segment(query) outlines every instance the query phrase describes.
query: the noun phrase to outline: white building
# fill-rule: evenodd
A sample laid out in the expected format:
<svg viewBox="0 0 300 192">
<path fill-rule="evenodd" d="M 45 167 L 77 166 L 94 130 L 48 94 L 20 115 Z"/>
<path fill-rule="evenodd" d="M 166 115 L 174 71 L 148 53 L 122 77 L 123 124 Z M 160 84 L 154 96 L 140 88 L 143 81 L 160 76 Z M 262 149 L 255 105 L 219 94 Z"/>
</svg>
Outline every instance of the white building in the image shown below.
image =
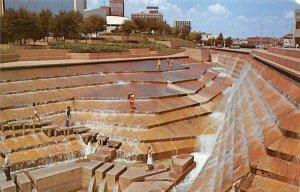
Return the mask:
<svg viewBox="0 0 300 192">
<path fill-rule="evenodd" d="M 202 34 L 202 39 L 203 41 L 207 41 L 209 39 L 213 39 L 211 38 L 218 39 L 216 38 L 220 35 L 218 34 L 216 35 L 212 34 L 204 34 L 206 33 Z"/>
<path fill-rule="evenodd" d="M 109 33 L 111 33 L 111 31 L 117 28 L 123 24 L 126 20 L 130 20 L 129 18 L 116 16 L 108 16 L 106 17 L 107 25 L 106 32 Z"/>
</svg>

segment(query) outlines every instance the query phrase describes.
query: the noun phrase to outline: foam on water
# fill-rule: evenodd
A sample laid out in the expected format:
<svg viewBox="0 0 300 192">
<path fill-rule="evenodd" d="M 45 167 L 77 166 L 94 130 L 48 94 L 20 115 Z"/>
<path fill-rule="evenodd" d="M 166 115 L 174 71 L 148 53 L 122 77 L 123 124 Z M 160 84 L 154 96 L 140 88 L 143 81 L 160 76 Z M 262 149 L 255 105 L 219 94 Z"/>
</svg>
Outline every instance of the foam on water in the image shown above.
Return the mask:
<svg viewBox="0 0 300 192">
<path fill-rule="evenodd" d="M 130 82 L 126 81 L 118 81 L 112 84 L 119 85 L 123 85 L 130 84 Z"/>
<path fill-rule="evenodd" d="M 106 190 L 106 176 L 104 179 L 100 181 L 99 186 L 98 192 L 105 192 Z"/>
<path fill-rule="evenodd" d="M 187 175 L 183 181 L 172 189 L 172 192 L 177 192 L 188 191 L 188 190 L 202 169 L 204 165 L 209 157 L 213 149 L 216 139 L 217 134 L 210 134 L 208 135 L 199 135 L 197 139 L 198 141 L 198 152 L 192 153 L 194 155 L 194 159 L 196 163 L 196 167 Z"/>
</svg>

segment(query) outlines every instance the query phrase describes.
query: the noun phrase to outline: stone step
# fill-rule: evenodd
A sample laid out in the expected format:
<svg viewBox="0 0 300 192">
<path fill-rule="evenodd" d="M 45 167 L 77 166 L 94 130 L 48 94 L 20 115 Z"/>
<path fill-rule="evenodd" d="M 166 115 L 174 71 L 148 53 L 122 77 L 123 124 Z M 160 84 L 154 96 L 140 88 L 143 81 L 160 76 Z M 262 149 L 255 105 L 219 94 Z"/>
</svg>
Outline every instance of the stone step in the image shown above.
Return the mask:
<svg viewBox="0 0 300 192">
<path fill-rule="evenodd" d="M 73 115 L 78 121 L 87 121 L 102 122 L 108 124 L 115 125 L 115 124 L 127 126 L 131 127 L 148 128 L 153 128 L 174 123 L 177 122 L 202 116 L 211 112 L 206 109 L 200 105 L 194 107 L 186 108 L 175 111 L 173 111 L 159 115 L 141 115 L 133 113 L 134 114 L 116 114 L 112 115 L 104 114 L 100 116 L 98 113 L 94 112 L 95 113 L 87 112 L 78 112 Z M 55 121 L 62 121 L 64 117 L 63 114 L 59 116 L 55 115 Z"/>
<path fill-rule="evenodd" d="M 16 192 L 17 190 L 15 183 L 12 180 L 8 181 L 7 181 L 5 177 L 1 177 L 3 178 L 0 178 L 0 191 L 3 192 Z"/>
<path fill-rule="evenodd" d="M 107 184 L 108 190 L 113 190 L 113 188 L 115 184 L 119 179 L 120 175 L 122 175 L 127 169 L 128 168 L 124 165 L 116 164 L 113 168 L 106 173 Z"/>
<path fill-rule="evenodd" d="M 22 192 L 31 192 L 32 190 L 31 182 L 27 175 L 24 173 L 20 173 L 16 175 L 15 178 L 16 181 L 15 182 L 17 185 L 18 189 Z"/>
<path fill-rule="evenodd" d="M 292 80 L 284 75 L 275 71 L 271 68 L 265 65 L 264 65 L 258 61 L 251 61 L 252 66 L 260 73 L 264 80 L 271 82 L 272 82 L 272 86 L 279 92 L 283 94 L 288 98 L 296 103 L 300 103 L 300 93 L 299 95 L 300 90 L 300 86 L 297 82 Z M 257 75 L 253 73 L 248 74 L 254 79 Z M 290 86 L 285 86 L 288 84 Z"/>
<path fill-rule="evenodd" d="M 267 63 L 273 67 L 274 67 L 279 70 L 283 71 L 291 76 L 297 80 L 299 80 L 300 78 L 300 59 L 292 57 L 286 56 L 281 55 L 268 52 L 255 50 L 256 51 L 253 51 L 251 55 L 256 58 L 262 61 Z"/>
<path fill-rule="evenodd" d="M 108 155 L 100 153 L 93 153 L 88 155 L 87 154 L 87 158 L 91 160 L 101 161 L 101 162 L 105 163 L 109 161 L 110 160 Z"/>
<path fill-rule="evenodd" d="M 300 187 L 295 185 L 290 184 L 272 179 L 256 175 L 254 178 L 253 183 L 252 181 L 251 185 L 247 191 L 248 192 L 264 192 L 285 191 L 294 192 L 298 192 L 300 191 Z"/>
<path fill-rule="evenodd" d="M 56 165 L 49 167 L 29 171 L 28 174 L 30 178 L 38 192 L 43 192 L 47 191 L 51 192 L 60 191 L 64 191 L 67 189 L 70 191 L 79 191 L 88 186 L 89 181 L 94 174 L 96 170 L 102 165 L 102 162 L 96 161 L 92 161 L 85 159 L 81 159 L 83 160 L 79 160 L 62 164 Z"/>
<path fill-rule="evenodd" d="M 124 191 L 131 183 L 136 182 L 140 182 L 144 181 L 145 177 L 146 177 L 158 174 L 164 172 L 168 171 L 168 169 L 163 166 L 158 166 L 154 168 L 156 169 L 150 170 L 149 170 L 145 167 L 131 167 L 126 170 L 119 178 L 119 182 L 121 191 Z"/>
<path fill-rule="evenodd" d="M 286 137 L 282 137 L 277 141 L 275 143 L 268 147 L 268 154 L 272 156 L 274 156 L 280 158 L 284 160 L 291 161 L 298 163 L 300 162 L 300 156 L 299 158 L 300 150 L 300 140 Z M 291 147 L 292 146 L 294 147 Z"/>
<path fill-rule="evenodd" d="M 296 49 L 280 48 L 270 47 L 269 49 L 268 47 L 268 52 L 271 53 L 273 53 L 286 56 L 291 57 L 292 57 L 300 59 L 300 50 Z"/>
<path fill-rule="evenodd" d="M 174 184 L 173 182 L 165 181 L 149 181 L 145 182 L 134 182 L 129 185 L 125 190 L 124 192 L 135 192 L 139 191 L 148 192 L 152 192 L 156 191 L 165 192 L 170 191 L 172 187 Z"/>
<path fill-rule="evenodd" d="M 300 127 L 295 124 L 296 123 L 290 123 L 297 121 L 300 117 L 300 113 L 298 109 L 286 99 L 286 97 L 282 95 L 278 92 L 269 84 L 264 80 L 262 78 L 256 77 L 253 82 L 255 83 L 262 96 L 263 96 L 265 101 L 272 110 L 280 124 L 280 127 L 283 132 L 285 136 L 296 138 L 300 138 Z"/>
<path fill-rule="evenodd" d="M 95 171 L 96 179 L 96 183 L 99 184 L 101 180 L 102 180 L 106 177 L 106 173 L 114 167 L 114 165 L 115 164 L 111 163 L 108 162 L 104 164 Z"/>
<path fill-rule="evenodd" d="M 274 157 L 266 156 L 260 160 L 254 167 L 255 170 L 256 168 L 256 174 L 261 176 L 266 177 L 291 184 L 300 186 L 300 163 L 290 162 Z"/>
<path fill-rule="evenodd" d="M 61 161 L 68 159 L 76 158 L 84 156 L 83 155 L 84 147 L 82 143 L 82 142 L 75 140 L 74 141 L 70 141 L 63 143 L 50 145 L 45 147 L 35 148 L 27 150 L 15 152 L 11 154 L 8 154 L 8 158 L 9 158 L 12 165 L 11 167 L 13 171 L 22 169 L 26 168 L 35 167 L 40 165 L 44 165 Z"/>
<path fill-rule="evenodd" d="M 112 148 L 104 146 L 101 146 L 97 148 L 96 153 L 101 153 L 109 156 L 109 160 L 111 161 L 115 159 L 117 155 L 116 150 L 115 148 Z"/>
</svg>

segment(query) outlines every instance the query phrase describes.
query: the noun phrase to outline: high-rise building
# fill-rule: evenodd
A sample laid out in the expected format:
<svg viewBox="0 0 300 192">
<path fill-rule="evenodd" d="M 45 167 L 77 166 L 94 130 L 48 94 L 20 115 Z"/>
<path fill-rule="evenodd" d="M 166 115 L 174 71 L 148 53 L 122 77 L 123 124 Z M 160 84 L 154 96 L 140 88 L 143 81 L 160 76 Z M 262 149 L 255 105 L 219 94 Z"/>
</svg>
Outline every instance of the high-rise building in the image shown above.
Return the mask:
<svg viewBox="0 0 300 192">
<path fill-rule="evenodd" d="M 153 6 L 148 6 L 146 12 L 136 13 L 132 13 L 131 15 L 131 19 L 139 18 L 144 19 L 157 19 L 162 21 L 163 19 L 163 14 L 159 12 L 159 7 Z"/>
<path fill-rule="evenodd" d="M 39 11 L 46 8 L 50 9 L 54 14 L 58 13 L 60 10 L 69 11 L 73 10 L 77 11 L 82 12 L 87 8 L 87 1 L 85 0 L 3 0 L 4 2 L 4 11 L 9 8 L 18 9 L 21 7 L 24 7 L 32 11 Z"/>
<path fill-rule="evenodd" d="M 191 27 L 191 21 L 182 20 L 178 20 L 174 22 L 174 26 L 172 27 L 179 29 L 187 28 L 189 31 L 190 33 Z"/>
<path fill-rule="evenodd" d="M 4 1 L 2 0 L 0 0 L 0 16 L 4 14 Z"/>
<path fill-rule="evenodd" d="M 106 16 L 111 16 L 111 8 L 108 6 L 101 6 L 100 9 L 106 13 Z"/>
<path fill-rule="evenodd" d="M 294 27 L 294 31 L 293 35 L 294 39 L 293 38 L 294 44 L 295 45 L 297 45 L 297 43 L 299 47 L 300 45 L 300 9 L 296 9 L 295 12 Z"/>
<path fill-rule="evenodd" d="M 109 1 L 110 3 L 111 15 L 113 16 L 117 16 L 124 17 L 124 0 L 111 0 Z"/>
</svg>

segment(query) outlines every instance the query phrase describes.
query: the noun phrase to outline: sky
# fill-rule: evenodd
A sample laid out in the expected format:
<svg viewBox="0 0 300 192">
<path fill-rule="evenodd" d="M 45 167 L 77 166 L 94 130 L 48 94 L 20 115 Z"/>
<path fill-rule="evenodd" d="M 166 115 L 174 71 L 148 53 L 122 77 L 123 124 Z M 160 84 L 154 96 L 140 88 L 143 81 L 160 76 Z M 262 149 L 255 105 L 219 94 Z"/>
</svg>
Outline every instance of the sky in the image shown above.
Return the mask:
<svg viewBox="0 0 300 192">
<path fill-rule="evenodd" d="M 147 6 L 159 6 L 160 12 L 162 12 L 166 21 L 172 26 L 175 20 L 192 20 L 192 30 L 197 31 L 215 34 L 219 34 L 221 32 L 228 37 L 239 37 L 241 38 L 253 36 L 258 36 L 281 37 L 286 34 L 291 33 L 294 17 L 294 10 L 300 8 L 300 0 L 125 0 L 125 16 L 130 17 L 131 13 L 145 11 Z M 97 8 L 103 5 L 109 5 L 108 0 L 88 0 L 88 9 Z"/>
</svg>

